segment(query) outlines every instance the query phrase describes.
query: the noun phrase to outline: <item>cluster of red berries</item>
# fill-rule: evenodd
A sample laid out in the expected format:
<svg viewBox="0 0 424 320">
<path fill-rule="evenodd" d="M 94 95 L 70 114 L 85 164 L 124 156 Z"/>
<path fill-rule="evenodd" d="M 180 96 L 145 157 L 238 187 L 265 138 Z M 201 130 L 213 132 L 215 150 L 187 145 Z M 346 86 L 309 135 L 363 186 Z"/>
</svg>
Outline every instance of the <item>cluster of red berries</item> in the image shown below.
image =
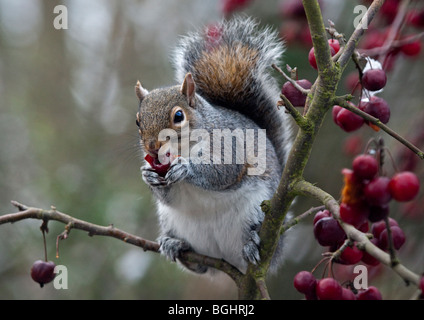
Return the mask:
<svg viewBox="0 0 424 320">
<path fill-rule="evenodd" d="M 382 300 L 382 296 L 377 287 L 371 286 L 364 290 L 353 291 L 349 288 L 343 287 L 338 281 L 333 278 L 329 277 L 318 280 L 315 277 L 311 272 L 305 271 L 299 271 L 294 278 L 294 286 L 298 292 L 304 294 L 307 300 Z"/>
<path fill-rule="evenodd" d="M 420 183 L 417 177 L 414 173 L 407 171 L 397 173 L 391 178 L 379 175 L 379 166 L 375 157 L 368 154 L 363 154 L 358 156 L 353 160 L 352 169 L 343 169 L 342 172 L 344 176 L 345 184 L 342 193 L 342 201 L 340 207 L 340 216 L 342 220 L 353 225 L 358 228 L 366 221 L 377 222 L 387 217 L 389 213 L 389 209 L 388 205 L 391 199 L 401 202 L 411 201 L 417 196 L 420 187 Z"/>
<path fill-rule="evenodd" d="M 359 129 L 365 123 L 378 132 L 379 128 L 370 123 L 354 113 L 337 105 L 333 106 L 332 113 L 333 121 L 346 132 L 351 132 Z M 358 106 L 356 106 L 352 103 L 350 103 L 353 107 L 358 108 L 362 111 L 380 120 L 383 124 L 387 124 L 389 121 L 391 112 L 388 103 L 383 98 L 373 95 L 367 100 L 362 100 Z M 381 69 L 370 69 L 365 71 L 362 78 L 362 86 L 369 91 L 377 91 L 382 89 L 386 85 L 387 79 L 385 71 Z"/>
</svg>

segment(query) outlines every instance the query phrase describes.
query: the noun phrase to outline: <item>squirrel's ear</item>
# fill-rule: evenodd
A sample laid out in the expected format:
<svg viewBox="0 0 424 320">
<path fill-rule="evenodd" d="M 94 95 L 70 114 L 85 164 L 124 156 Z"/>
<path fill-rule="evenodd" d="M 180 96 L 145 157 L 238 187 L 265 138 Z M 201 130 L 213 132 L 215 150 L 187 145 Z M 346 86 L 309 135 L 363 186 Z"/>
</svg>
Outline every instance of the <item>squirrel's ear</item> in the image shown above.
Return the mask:
<svg viewBox="0 0 424 320">
<path fill-rule="evenodd" d="M 148 90 L 144 89 L 139 81 L 137 81 L 137 83 L 135 87 L 135 92 L 140 102 L 143 100 L 148 93 Z"/>
<path fill-rule="evenodd" d="M 195 83 L 191 74 L 192 73 L 187 73 L 182 84 L 181 89 L 182 94 L 186 96 L 189 106 L 194 107 L 195 105 L 195 90 L 196 88 Z"/>
</svg>

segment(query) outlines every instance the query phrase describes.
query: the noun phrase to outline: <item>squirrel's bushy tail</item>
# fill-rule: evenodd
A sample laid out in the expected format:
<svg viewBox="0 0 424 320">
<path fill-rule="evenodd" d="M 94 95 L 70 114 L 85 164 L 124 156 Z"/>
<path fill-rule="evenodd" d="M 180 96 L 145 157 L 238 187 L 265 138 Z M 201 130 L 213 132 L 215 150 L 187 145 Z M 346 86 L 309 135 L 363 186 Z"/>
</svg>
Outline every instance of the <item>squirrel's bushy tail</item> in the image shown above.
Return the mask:
<svg viewBox="0 0 424 320">
<path fill-rule="evenodd" d="M 284 51 L 284 46 L 277 33 L 267 28 L 259 28 L 257 22 L 250 18 L 238 17 L 229 21 L 225 21 L 209 26 L 200 32 L 192 33 L 181 39 L 176 49 L 174 62 L 176 69 L 176 75 L 178 83 L 182 83 L 186 73 L 190 71 L 196 84 L 197 92 L 210 103 L 238 111 L 252 119 L 262 128 L 267 129 L 267 134 L 276 149 L 280 161 L 284 164 L 286 155 L 285 151 L 288 146 L 288 125 L 277 108 L 276 104 L 279 99 L 279 89 L 275 80 L 270 73 L 271 65 L 278 63 Z"/>
</svg>

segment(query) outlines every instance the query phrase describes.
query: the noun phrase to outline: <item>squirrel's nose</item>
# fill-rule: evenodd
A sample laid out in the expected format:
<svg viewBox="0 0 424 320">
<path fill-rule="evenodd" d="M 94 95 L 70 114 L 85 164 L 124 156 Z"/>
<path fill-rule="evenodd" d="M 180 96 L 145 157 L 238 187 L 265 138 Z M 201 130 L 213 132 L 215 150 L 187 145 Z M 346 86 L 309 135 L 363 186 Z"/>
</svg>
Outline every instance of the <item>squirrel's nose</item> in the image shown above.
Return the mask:
<svg viewBox="0 0 424 320">
<path fill-rule="evenodd" d="M 149 142 L 145 144 L 147 148 L 147 150 L 145 150 L 153 156 L 157 156 L 160 148 L 161 147 L 161 143 L 158 141 L 154 140 L 147 141 Z"/>
</svg>

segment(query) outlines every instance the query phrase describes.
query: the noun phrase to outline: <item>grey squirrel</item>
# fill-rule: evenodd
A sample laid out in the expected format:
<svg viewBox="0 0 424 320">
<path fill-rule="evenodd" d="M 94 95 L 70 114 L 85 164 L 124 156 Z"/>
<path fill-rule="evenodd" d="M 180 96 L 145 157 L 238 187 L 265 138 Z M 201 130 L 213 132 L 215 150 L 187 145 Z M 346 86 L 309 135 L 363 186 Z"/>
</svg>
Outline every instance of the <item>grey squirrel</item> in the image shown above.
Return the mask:
<svg viewBox="0 0 424 320">
<path fill-rule="evenodd" d="M 143 179 L 151 189 L 156 200 L 161 233 L 158 239 L 161 253 L 173 261 L 177 260 L 183 250 L 193 250 L 198 253 L 226 260 L 244 273 L 249 263 L 260 262 L 259 251 L 260 240 L 258 234 L 264 215 L 260 207 L 263 200 L 270 199 L 277 188 L 291 143 L 290 122 L 286 113 L 277 109 L 279 90 L 276 80 L 269 73 L 272 63 L 278 63 L 285 48 L 277 33 L 268 28 L 260 28 L 254 19 L 239 17 L 228 21 L 224 21 L 182 38 L 177 46 L 173 56 L 178 85 L 147 91 L 138 81 L 135 90 L 140 103 L 136 121 L 140 135 L 140 144 L 145 154 L 147 162 L 141 169 Z M 211 136 L 204 139 L 200 154 L 206 162 L 200 163 L 170 147 L 170 139 L 158 139 L 162 131 L 172 128 L 177 134 L 177 147 L 181 147 L 184 128 L 196 129 Z M 266 164 L 260 174 L 249 174 L 249 170 L 255 168 L 249 160 L 248 144 L 252 145 L 249 155 Z M 271 262 L 271 268 L 276 268 L 281 260 L 282 238 Z M 207 266 L 185 262 L 185 267 L 198 273 L 208 272 Z M 233 133 L 234 139 L 221 143 L 221 139 L 214 140 L 213 136 L 224 131 Z M 243 163 L 237 153 L 239 141 L 245 149 Z M 230 146 L 231 161 L 221 161 L 226 157 L 225 146 Z M 188 150 L 193 151 L 198 140 L 190 138 Z M 159 159 L 170 161 L 162 173 Z M 266 130 L 266 136 L 261 142 L 259 138 L 261 128 Z M 254 130 L 254 135 L 248 135 L 248 130 Z"/>
</svg>

